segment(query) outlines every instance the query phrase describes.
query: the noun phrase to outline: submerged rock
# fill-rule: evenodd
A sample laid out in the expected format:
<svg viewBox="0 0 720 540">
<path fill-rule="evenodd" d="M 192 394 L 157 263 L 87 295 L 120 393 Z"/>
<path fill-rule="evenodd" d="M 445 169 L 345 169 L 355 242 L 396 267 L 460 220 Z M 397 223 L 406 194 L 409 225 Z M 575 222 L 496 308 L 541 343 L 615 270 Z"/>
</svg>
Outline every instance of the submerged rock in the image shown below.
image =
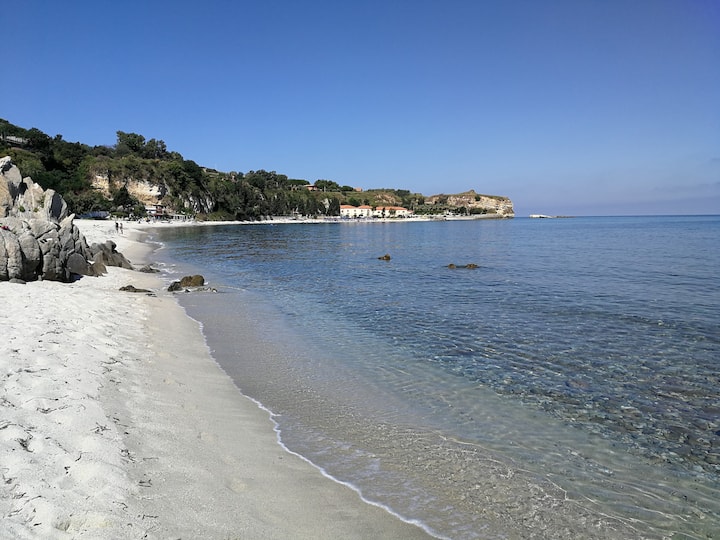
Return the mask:
<svg viewBox="0 0 720 540">
<path fill-rule="evenodd" d="M 447 267 L 447 268 L 452 269 L 476 269 L 480 266 L 474 263 L 470 263 L 466 265 L 457 265 L 453 263 L 450 263 Z"/>
<path fill-rule="evenodd" d="M 180 281 L 180 285 L 183 287 L 202 287 L 205 283 L 205 278 L 201 275 L 195 275 L 191 276 L 187 276 L 183 277 Z"/>
</svg>

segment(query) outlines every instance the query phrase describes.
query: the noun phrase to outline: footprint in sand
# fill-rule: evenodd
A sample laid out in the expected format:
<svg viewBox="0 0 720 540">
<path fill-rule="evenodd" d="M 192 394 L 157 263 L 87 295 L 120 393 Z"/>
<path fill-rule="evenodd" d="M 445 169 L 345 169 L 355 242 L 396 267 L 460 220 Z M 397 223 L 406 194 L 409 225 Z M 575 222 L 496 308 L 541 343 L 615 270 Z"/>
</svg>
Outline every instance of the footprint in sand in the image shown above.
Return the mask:
<svg viewBox="0 0 720 540">
<path fill-rule="evenodd" d="M 217 438 L 214 434 L 206 432 L 200 432 L 198 435 L 198 439 L 199 439 L 204 442 L 215 443 L 217 440 Z"/>
<path fill-rule="evenodd" d="M 236 493 L 242 493 L 246 492 L 249 488 L 248 484 L 243 479 L 237 478 L 232 479 L 228 480 L 226 486 L 232 491 Z"/>
</svg>

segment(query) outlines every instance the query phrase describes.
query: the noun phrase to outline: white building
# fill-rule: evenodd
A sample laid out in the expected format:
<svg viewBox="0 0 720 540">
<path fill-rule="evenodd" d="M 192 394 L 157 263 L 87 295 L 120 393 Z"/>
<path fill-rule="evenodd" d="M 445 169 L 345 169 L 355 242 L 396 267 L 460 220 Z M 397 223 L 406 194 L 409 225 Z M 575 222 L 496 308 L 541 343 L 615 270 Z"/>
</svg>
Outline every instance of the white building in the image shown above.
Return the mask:
<svg viewBox="0 0 720 540">
<path fill-rule="evenodd" d="M 413 214 L 411 211 L 403 207 L 395 206 L 386 206 L 384 207 L 376 207 L 373 213 L 373 217 L 407 217 Z"/>
<path fill-rule="evenodd" d="M 340 216 L 346 218 L 366 218 L 373 217 L 380 218 L 407 217 L 413 214 L 411 211 L 403 207 L 393 206 L 372 207 L 368 205 L 355 206 L 349 205 L 340 205 Z"/>
<path fill-rule="evenodd" d="M 340 216 L 348 218 L 364 218 L 371 217 L 373 210 L 371 206 L 367 205 L 356 206 L 348 205 L 340 205 Z"/>
</svg>

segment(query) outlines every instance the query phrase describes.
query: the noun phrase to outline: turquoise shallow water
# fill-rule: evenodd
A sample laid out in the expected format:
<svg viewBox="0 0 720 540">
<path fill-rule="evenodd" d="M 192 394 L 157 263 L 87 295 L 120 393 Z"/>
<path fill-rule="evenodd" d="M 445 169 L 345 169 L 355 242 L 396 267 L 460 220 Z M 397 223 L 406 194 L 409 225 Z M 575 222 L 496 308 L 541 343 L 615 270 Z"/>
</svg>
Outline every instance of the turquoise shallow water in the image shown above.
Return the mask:
<svg viewBox="0 0 720 540">
<path fill-rule="evenodd" d="M 167 229 L 159 236 L 170 277 L 190 271 L 203 273 L 220 293 L 183 295 L 182 304 L 201 322 L 213 354 L 242 390 L 274 412 L 283 443 L 338 479 L 355 485 L 365 497 L 448 538 L 711 538 L 720 536 L 720 353 L 720 216 L 392 223 L 266 224 Z M 478 264 L 476 269 L 448 268 L 449 264 Z M 389 252 L 391 261 L 377 260 Z"/>
</svg>

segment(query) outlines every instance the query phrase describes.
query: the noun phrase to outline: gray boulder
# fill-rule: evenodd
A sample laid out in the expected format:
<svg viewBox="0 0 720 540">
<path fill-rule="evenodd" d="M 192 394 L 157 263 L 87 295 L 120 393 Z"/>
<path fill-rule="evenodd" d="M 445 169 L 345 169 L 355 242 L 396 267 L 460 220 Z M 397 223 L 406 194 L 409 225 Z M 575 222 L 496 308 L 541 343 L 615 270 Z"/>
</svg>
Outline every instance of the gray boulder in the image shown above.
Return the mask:
<svg viewBox="0 0 720 540">
<path fill-rule="evenodd" d="M 38 242 L 29 229 L 25 229 L 18 237 L 18 240 L 23 258 L 23 275 L 22 279 L 26 281 L 33 281 L 39 278 L 41 267 L 40 261 L 42 253 Z"/>
<path fill-rule="evenodd" d="M 90 248 L 90 251 L 93 256 L 93 261 L 100 262 L 108 266 L 114 266 L 129 269 L 133 269 L 132 264 L 127 260 L 123 254 L 117 251 L 115 242 L 108 240 L 102 244 L 98 243 L 94 243 Z"/>
<path fill-rule="evenodd" d="M 66 268 L 69 273 L 79 275 L 92 275 L 92 267 L 88 263 L 86 259 L 81 254 L 77 253 L 73 253 L 68 256 L 66 263 Z"/>
<path fill-rule="evenodd" d="M 31 281 L 39 279 L 69 282 L 80 276 L 99 276 L 106 273 L 106 266 L 117 266 L 132 269 L 130 262 L 117 250 L 113 241 L 89 247 L 84 237 L 74 223 L 74 215 L 69 215 L 67 205 L 62 196 L 53 190 L 44 190 L 29 177 L 23 178 L 19 170 L 12 162 L 10 157 L 2 157 L 0 161 L 0 281 L 16 280 Z"/>
<path fill-rule="evenodd" d="M 22 261 L 22 253 L 18 239 L 9 229 L 4 228 L 0 228 L 0 280 L 6 280 L 18 278 L 22 279 L 23 262 Z"/>
<path fill-rule="evenodd" d="M 9 216 L 11 210 L 14 206 L 22 179 L 19 169 L 13 165 L 10 156 L 0 158 L 0 218 Z"/>
<path fill-rule="evenodd" d="M 62 220 L 68 217 L 68 210 L 67 205 L 62 196 L 50 188 L 45 194 L 44 201 L 44 206 L 48 220 Z"/>
<path fill-rule="evenodd" d="M 103 261 L 103 257 L 102 253 L 95 253 L 92 260 L 91 265 L 94 275 L 99 276 L 103 275 L 107 273 L 107 269 L 105 264 Z"/>
</svg>

